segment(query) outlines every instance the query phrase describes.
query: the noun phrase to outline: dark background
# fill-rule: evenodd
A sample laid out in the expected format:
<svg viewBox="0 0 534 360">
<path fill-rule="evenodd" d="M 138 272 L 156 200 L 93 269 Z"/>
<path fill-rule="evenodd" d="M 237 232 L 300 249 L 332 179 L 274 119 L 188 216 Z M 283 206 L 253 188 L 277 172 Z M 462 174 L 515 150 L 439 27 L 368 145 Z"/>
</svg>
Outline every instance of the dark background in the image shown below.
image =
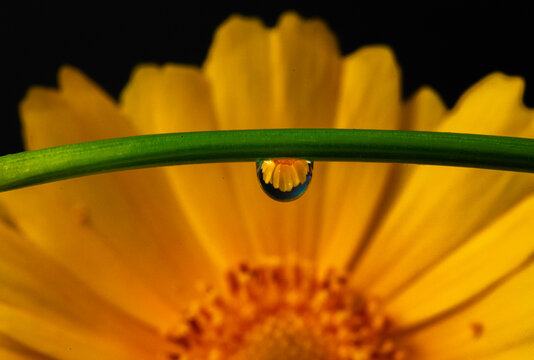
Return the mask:
<svg viewBox="0 0 534 360">
<path fill-rule="evenodd" d="M 34 1 L 16 5 L 0 5 L 0 62 L 2 73 L 0 104 L 0 155 L 22 150 L 18 120 L 17 107 L 29 86 L 35 84 L 55 86 L 57 68 L 66 62 L 81 69 L 116 98 L 128 79 L 131 70 L 138 62 L 180 62 L 200 65 L 205 57 L 215 29 L 231 13 L 259 16 L 269 25 L 274 25 L 280 13 L 287 9 L 293 9 L 307 17 L 322 17 L 338 37 L 342 51 L 346 54 L 365 44 L 385 43 L 393 47 L 403 71 L 404 96 L 407 97 L 424 84 L 435 87 L 450 108 L 466 88 L 490 72 L 499 71 L 525 78 L 527 87 L 524 99 L 527 105 L 534 107 L 534 13 L 531 8 L 518 7 L 512 2 L 502 2 L 497 5 L 484 2 L 470 3 L 469 7 L 451 4 L 417 6 L 391 5 L 385 2 L 365 2 L 341 8 L 331 4 L 277 7 L 272 4 L 240 6 L 225 5 L 215 8 L 206 2 L 176 2 L 172 3 L 146 2 L 141 5 L 113 3 L 79 3 L 61 4 Z"/>
</svg>

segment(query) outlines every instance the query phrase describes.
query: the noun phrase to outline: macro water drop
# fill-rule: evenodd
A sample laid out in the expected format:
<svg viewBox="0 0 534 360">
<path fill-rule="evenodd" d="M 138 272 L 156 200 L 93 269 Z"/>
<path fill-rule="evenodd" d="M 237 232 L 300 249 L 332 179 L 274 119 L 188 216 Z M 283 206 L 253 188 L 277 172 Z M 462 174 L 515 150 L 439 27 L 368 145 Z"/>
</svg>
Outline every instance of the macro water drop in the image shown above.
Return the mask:
<svg viewBox="0 0 534 360">
<path fill-rule="evenodd" d="M 270 197 L 275 200 L 285 202 L 294 200 L 302 196 L 308 187 L 312 178 L 313 162 L 311 161 L 299 159 L 269 159 L 265 160 L 257 161 L 256 166 L 257 176 L 263 191 Z"/>
</svg>

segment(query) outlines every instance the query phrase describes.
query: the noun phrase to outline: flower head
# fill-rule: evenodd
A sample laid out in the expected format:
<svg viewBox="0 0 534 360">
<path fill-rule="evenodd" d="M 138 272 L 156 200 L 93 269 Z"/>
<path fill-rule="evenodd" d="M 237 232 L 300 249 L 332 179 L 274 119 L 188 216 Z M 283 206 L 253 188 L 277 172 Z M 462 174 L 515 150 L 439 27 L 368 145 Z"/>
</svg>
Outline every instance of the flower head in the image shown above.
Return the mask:
<svg viewBox="0 0 534 360">
<path fill-rule="evenodd" d="M 532 223 L 534 178 L 530 175 L 485 170 L 379 164 L 316 163 L 313 187 L 296 203 L 275 203 L 261 192 L 252 164 L 216 164 L 173 167 L 92 176 L 4 193 L 0 198 L 0 355 L 10 358 L 51 359 L 457 359 L 529 358 L 533 356 L 534 280 Z M 323 127 L 427 130 L 533 137 L 533 112 L 522 105 L 523 80 L 494 73 L 469 89 L 450 112 L 431 89 L 423 88 L 406 103 L 401 102 L 398 67 L 388 47 L 368 46 L 342 58 L 331 33 L 320 20 L 304 20 L 288 12 L 274 29 L 267 29 L 257 20 L 233 16 L 220 27 L 203 68 L 173 64 L 138 66 L 118 105 L 84 75 L 70 67 L 61 68 L 58 89 L 33 87 L 20 107 L 28 149 L 76 142 L 148 133 L 249 128 Z"/>
</svg>

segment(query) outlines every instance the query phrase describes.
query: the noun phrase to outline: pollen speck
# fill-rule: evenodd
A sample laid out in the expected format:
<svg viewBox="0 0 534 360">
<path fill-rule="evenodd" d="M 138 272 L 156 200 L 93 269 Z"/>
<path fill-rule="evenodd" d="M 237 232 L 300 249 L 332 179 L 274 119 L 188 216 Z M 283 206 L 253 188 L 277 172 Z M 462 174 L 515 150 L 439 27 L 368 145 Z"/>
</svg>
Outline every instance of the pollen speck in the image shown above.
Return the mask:
<svg viewBox="0 0 534 360">
<path fill-rule="evenodd" d="M 87 226 L 90 224 L 91 220 L 90 214 L 88 209 L 86 205 L 80 202 L 77 202 L 72 206 L 71 211 L 74 221 L 78 224 L 83 226 Z"/>
<path fill-rule="evenodd" d="M 483 335 L 484 331 L 484 327 L 482 323 L 478 322 L 474 322 L 470 324 L 470 325 L 472 332 L 474 338 L 479 338 Z"/>
</svg>

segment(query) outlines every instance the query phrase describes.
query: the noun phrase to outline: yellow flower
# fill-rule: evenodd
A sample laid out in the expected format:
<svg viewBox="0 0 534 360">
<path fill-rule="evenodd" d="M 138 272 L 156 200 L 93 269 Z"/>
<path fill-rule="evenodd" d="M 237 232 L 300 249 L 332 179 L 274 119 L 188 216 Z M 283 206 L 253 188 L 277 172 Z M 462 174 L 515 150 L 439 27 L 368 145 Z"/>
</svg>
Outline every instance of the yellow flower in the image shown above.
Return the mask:
<svg viewBox="0 0 534 360">
<path fill-rule="evenodd" d="M 507 172 L 426 166 L 397 166 L 389 164 L 316 163 L 313 181 L 307 193 L 294 203 L 278 203 L 265 196 L 258 185 L 253 163 L 194 165 L 98 175 L 8 192 L 0 196 L 0 358 L 5 359 L 352 359 L 534 359 L 534 221 L 534 176 Z M 21 107 L 26 144 L 31 149 L 91 140 L 148 133 L 251 128 L 318 127 L 433 130 L 534 137 L 534 113 L 522 105 L 523 80 L 494 73 L 469 89 L 450 112 L 432 90 L 424 87 L 407 102 L 401 102 L 398 67 L 388 47 L 368 46 L 342 58 L 334 38 L 321 21 L 305 21 L 288 12 L 274 29 L 267 29 L 257 20 L 233 17 L 220 26 L 203 68 L 173 64 L 138 66 L 118 105 L 80 72 L 68 66 L 60 69 L 59 90 L 36 87 L 30 90 Z"/>
</svg>

